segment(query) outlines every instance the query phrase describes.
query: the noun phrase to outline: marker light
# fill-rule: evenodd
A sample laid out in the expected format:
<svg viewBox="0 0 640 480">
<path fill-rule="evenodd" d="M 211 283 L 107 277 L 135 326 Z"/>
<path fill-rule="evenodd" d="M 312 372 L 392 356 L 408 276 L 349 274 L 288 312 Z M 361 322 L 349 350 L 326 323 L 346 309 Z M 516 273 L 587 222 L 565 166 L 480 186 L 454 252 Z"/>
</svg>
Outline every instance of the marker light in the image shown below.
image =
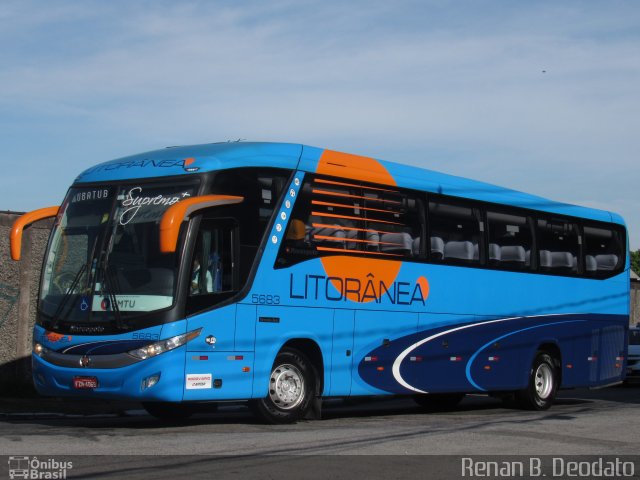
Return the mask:
<svg viewBox="0 0 640 480">
<path fill-rule="evenodd" d="M 128 352 L 132 356 L 142 360 L 164 353 L 179 347 L 199 336 L 202 328 L 164 340 L 150 344 L 138 349 L 132 350 Z"/>
<path fill-rule="evenodd" d="M 41 356 L 46 350 L 47 349 L 40 344 L 41 343 L 34 342 L 33 347 L 33 351 L 36 355 Z"/>
</svg>

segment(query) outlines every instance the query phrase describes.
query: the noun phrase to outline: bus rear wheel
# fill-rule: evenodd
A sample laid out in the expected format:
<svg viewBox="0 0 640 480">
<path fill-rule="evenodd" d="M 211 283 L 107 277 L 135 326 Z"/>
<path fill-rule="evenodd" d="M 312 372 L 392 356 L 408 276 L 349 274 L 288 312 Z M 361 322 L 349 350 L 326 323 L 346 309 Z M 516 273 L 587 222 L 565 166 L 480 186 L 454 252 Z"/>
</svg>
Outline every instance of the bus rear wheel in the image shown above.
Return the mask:
<svg viewBox="0 0 640 480">
<path fill-rule="evenodd" d="M 521 408 L 529 410 L 546 410 L 553 404 L 557 391 L 559 378 L 556 363 L 552 357 L 546 352 L 539 351 L 534 360 L 529 373 L 529 380 L 526 388 L 517 392 L 515 396 L 517 401 Z"/>
<path fill-rule="evenodd" d="M 253 400 L 249 404 L 254 414 L 270 424 L 280 424 L 293 423 L 305 416 L 311 406 L 312 400 L 315 394 L 315 378 L 312 365 L 304 354 L 294 349 L 287 349 L 280 352 L 275 359 L 269 378 L 269 388 L 267 396 L 261 399 Z"/>
<path fill-rule="evenodd" d="M 466 395 L 462 393 L 435 393 L 433 394 L 424 394 L 414 395 L 413 399 L 417 404 L 426 409 L 440 411 L 452 409 L 456 407 Z"/>
</svg>

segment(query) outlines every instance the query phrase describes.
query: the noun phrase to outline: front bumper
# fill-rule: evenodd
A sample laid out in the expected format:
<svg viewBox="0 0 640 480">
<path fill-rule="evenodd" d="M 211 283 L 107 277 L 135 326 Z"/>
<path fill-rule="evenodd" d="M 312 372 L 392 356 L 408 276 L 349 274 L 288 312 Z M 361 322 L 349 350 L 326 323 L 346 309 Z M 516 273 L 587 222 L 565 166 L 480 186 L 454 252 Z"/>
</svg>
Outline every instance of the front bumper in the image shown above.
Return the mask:
<svg viewBox="0 0 640 480">
<path fill-rule="evenodd" d="M 36 354 L 32 354 L 32 364 L 34 385 L 39 394 L 50 396 L 61 396 L 90 397 L 112 399 L 126 399 L 142 401 L 166 401 L 177 402 L 183 400 L 186 345 L 176 349 L 146 360 L 117 368 L 100 368 L 63 366 L 59 366 L 48 362 Z M 99 387 L 91 389 L 74 389 L 74 377 L 96 377 Z M 148 388 L 144 388 L 145 380 L 159 374 L 159 379 L 156 384 Z"/>
</svg>

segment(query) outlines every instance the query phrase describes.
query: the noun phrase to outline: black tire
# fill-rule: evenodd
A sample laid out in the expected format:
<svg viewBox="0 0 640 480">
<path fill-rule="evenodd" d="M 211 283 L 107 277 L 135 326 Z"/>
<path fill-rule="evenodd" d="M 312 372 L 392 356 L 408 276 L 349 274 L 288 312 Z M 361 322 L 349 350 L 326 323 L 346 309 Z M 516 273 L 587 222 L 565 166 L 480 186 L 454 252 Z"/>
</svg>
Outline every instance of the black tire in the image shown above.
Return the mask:
<svg viewBox="0 0 640 480">
<path fill-rule="evenodd" d="M 191 405 L 172 402 L 143 402 L 142 405 L 149 414 L 161 420 L 170 421 L 184 421 L 194 414 L 194 410 Z"/>
<path fill-rule="evenodd" d="M 316 392 L 316 377 L 313 367 L 307 357 L 296 349 L 285 349 L 278 354 L 274 362 L 269 379 L 269 392 L 265 398 L 250 401 L 249 405 L 254 414 L 269 424 L 282 424 L 293 423 L 305 416 L 309 410 Z"/>
<path fill-rule="evenodd" d="M 466 395 L 462 393 L 436 393 L 432 394 L 425 394 L 415 395 L 413 398 L 417 404 L 426 409 L 434 411 L 444 411 L 454 409 L 462 400 Z"/>
<path fill-rule="evenodd" d="M 547 352 L 538 351 L 533 362 L 529 374 L 528 387 L 515 393 L 515 398 L 521 408 L 528 410 L 547 410 L 554 402 L 558 388 L 559 378 L 558 369 L 555 361 Z"/>
</svg>

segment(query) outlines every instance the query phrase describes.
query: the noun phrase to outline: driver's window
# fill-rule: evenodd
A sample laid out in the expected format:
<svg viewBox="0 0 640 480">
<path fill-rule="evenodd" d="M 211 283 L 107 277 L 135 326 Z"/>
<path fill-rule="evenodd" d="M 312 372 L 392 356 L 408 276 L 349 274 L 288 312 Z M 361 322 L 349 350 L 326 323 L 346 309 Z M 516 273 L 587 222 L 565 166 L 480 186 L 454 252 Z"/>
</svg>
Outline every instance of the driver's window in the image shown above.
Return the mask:
<svg viewBox="0 0 640 480">
<path fill-rule="evenodd" d="M 231 222 L 203 220 L 199 229 L 190 273 L 189 296 L 196 296 L 236 291 L 237 282 L 235 272 L 234 257 L 236 228 Z"/>
</svg>

